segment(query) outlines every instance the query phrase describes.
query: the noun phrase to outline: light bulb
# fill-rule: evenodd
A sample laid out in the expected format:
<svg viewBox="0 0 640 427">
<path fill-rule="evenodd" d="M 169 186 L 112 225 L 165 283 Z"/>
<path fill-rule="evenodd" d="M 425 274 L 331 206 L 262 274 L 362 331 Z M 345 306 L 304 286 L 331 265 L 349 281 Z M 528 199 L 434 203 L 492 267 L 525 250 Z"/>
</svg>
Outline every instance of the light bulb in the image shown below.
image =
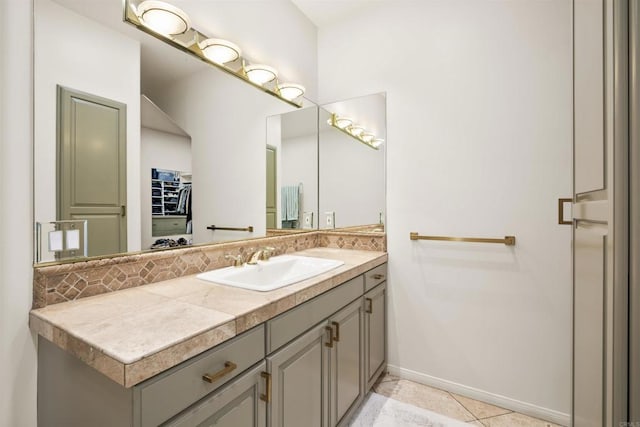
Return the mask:
<svg viewBox="0 0 640 427">
<path fill-rule="evenodd" d="M 277 78 L 277 71 L 273 68 L 266 65 L 257 64 L 255 65 L 250 65 L 245 67 L 245 71 L 250 81 L 258 85 L 262 85 L 271 81 Z"/>
<path fill-rule="evenodd" d="M 301 85 L 293 83 L 282 83 L 277 86 L 281 96 L 288 100 L 292 100 L 301 96 L 305 93 L 305 88 Z"/>
<path fill-rule="evenodd" d="M 181 10 L 174 6 L 164 2 L 155 0 L 147 0 L 140 3 L 137 9 L 137 13 L 141 23 L 155 32 L 168 36 L 173 36 L 186 33 L 191 28 L 191 24 L 187 15 Z"/>
<path fill-rule="evenodd" d="M 200 48 L 207 59 L 213 62 L 221 65 L 235 60 L 239 58 L 241 54 L 241 51 L 239 47 L 233 43 L 222 39 L 206 39 L 199 44 Z"/>
</svg>

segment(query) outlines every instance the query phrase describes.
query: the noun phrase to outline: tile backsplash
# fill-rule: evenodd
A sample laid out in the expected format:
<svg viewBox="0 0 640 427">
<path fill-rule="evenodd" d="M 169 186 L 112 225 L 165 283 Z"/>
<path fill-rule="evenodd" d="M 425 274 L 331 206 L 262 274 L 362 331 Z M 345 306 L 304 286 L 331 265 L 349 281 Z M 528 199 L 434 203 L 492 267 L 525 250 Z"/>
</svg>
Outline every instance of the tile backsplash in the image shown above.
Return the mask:
<svg viewBox="0 0 640 427">
<path fill-rule="evenodd" d="M 361 233 L 316 231 L 232 242 L 150 252 L 62 264 L 38 266 L 34 267 L 33 308 L 41 308 L 49 305 L 147 284 L 194 274 L 231 265 L 225 258 L 225 254 L 246 254 L 253 248 L 267 246 L 275 247 L 275 255 L 294 252 L 317 247 L 330 247 L 361 250 L 386 251 L 386 236 L 382 233 Z"/>
</svg>

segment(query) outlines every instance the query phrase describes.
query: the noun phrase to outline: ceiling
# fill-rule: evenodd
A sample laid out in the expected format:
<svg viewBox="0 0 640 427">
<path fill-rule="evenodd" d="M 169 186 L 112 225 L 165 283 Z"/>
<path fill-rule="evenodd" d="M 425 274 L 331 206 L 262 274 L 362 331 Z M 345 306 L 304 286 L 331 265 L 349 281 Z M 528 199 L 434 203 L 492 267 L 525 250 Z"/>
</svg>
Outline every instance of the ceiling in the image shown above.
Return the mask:
<svg viewBox="0 0 640 427">
<path fill-rule="evenodd" d="M 346 19 L 371 6 L 376 1 L 372 0 L 291 0 L 298 8 L 304 14 L 319 28 L 331 25 Z"/>
</svg>

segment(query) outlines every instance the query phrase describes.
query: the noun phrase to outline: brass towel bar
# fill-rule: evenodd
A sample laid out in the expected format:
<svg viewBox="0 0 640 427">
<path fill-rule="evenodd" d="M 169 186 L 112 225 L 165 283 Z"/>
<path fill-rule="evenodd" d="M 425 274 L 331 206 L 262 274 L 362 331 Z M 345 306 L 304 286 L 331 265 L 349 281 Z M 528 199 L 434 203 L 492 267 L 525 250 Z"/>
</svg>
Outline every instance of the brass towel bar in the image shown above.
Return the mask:
<svg viewBox="0 0 640 427">
<path fill-rule="evenodd" d="M 220 227 L 213 225 L 206 227 L 209 230 L 216 230 L 237 231 L 242 231 L 253 232 L 254 229 L 253 226 L 249 226 L 244 228 L 230 227 Z"/>
<path fill-rule="evenodd" d="M 503 244 L 509 246 L 514 246 L 516 240 L 515 236 L 506 236 L 503 238 L 481 238 L 459 237 L 433 236 L 424 236 L 420 235 L 416 232 L 410 232 L 410 240 L 434 240 L 439 241 L 462 242 L 487 243 L 494 243 Z"/>
</svg>

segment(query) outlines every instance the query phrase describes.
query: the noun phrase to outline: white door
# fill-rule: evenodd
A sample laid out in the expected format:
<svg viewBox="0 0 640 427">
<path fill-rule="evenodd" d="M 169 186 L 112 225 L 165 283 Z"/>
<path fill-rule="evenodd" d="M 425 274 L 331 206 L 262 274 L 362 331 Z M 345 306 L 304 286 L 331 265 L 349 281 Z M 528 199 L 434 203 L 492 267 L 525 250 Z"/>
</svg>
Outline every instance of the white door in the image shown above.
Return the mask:
<svg viewBox="0 0 640 427">
<path fill-rule="evenodd" d="M 627 296 L 628 190 L 627 49 L 627 13 L 625 1 L 601 0 L 574 0 L 574 273 L 573 398 L 572 418 L 574 427 L 620 426 L 627 416 L 627 395 L 626 391 L 627 369 Z"/>
</svg>

